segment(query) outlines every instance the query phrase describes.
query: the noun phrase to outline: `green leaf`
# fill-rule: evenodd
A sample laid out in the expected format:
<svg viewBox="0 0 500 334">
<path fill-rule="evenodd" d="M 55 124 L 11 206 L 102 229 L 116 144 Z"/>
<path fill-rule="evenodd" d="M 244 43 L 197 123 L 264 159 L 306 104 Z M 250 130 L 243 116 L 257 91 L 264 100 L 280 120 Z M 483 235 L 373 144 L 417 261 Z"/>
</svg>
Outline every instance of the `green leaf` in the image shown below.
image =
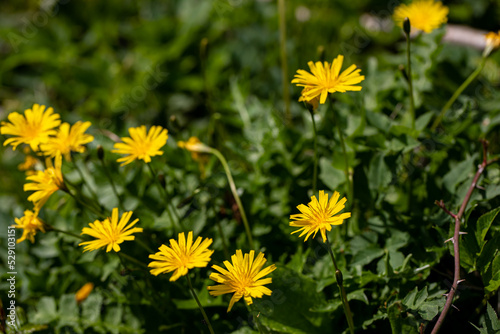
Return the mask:
<svg viewBox="0 0 500 334">
<path fill-rule="evenodd" d="M 330 160 L 324 157 L 321 157 L 319 162 L 320 172 L 319 177 L 322 182 L 332 191 L 336 191 L 341 184 L 345 182 L 345 175 L 343 171 L 334 168 Z"/>
<path fill-rule="evenodd" d="M 476 325 L 472 324 L 481 334 L 498 334 L 500 331 L 500 320 L 494 310 L 492 306 L 488 303 L 487 304 L 487 311 L 484 316 L 484 318 L 482 322 L 482 328 L 477 327 Z"/>
<path fill-rule="evenodd" d="M 32 319 L 33 323 L 38 324 L 48 324 L 57 319 L 59 314 L 57 312 L 55 299 L 53 297 L 49 297 L 43 296 L 38 302 L 36 308 L 37 311 L 35 315 Z"/>
<path fill-rule="evenodd" d="M 390 182 L 392 178 L 392 174 L 384 159 L 385 155 L 381 152 L 377 152 L 371 160 L 368 172 L 368 180 L 370 189 L 374 192 L 384 189 Z"/>
<path fill-rule="evenodd" d="M 500 207 L 499 207 L 481 216 L 478 220 L 476 225 L 477 225 L 475 232 L 476 239 L 480 249 L 482 250 L 486 242 L 485 239 L 486 235 L 495 219 L 500 211 Z"/>
<path fill-rule="evenodd" d="M 474 156 L 464 161 L 458 163 L 454 166 L 452 166 L 450 170 L 443 178 L 443 183 L 446 189 L 452 194 L 454 193 L 458 185 L 464 181 L 469 178 L 470 175 L 473 171 L 473 167 L 475 158 L 475 154 Z"/>
<path fill-rule="evenodd" d="M 290 269 L 285 267 L 278 267 L 272 274 L 272 283 L 270 287 L 272 291 L 272 295 L 254 299 L 255 307 L 260 313 L 261 322 L 272 330 L 282 333 L 323 333 L 327 331 L 329 320 L 327 314 L 315 312 L 315 308 L 325 304 L 324 295 L 316 293 L 316 284 L 313 280 Z"/>
<path fill-rule="evenodd" d="M 86 323 L 91 324 L 99 322 L 100 320 L 101 309 L 103 301 L 103 295 L 96 293 L 91 293 L 86 300 L 82 302 L 82 320 Z"/>
</svg>

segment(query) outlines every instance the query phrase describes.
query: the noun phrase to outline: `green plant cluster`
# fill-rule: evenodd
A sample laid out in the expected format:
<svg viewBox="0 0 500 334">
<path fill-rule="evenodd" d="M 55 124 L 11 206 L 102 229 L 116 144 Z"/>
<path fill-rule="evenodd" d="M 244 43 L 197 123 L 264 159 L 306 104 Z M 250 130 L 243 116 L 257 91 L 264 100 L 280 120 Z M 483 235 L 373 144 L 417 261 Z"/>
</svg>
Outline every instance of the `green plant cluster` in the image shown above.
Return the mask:
<svg viewBox="0 0 500 334">
<path fill-rule="evenodd" d="M 277 3 L 245 0 L 109 1 L 16 2 L 6 1 L 0 17 L 0 101 L 0 120 L 5 120 L 9 112 L 23 110 L 36 103 L 52 106 L 66 121 L 92 121 L 89 133 L 96 137 L 87 150 L 62 166 L 65 178 L 109 211 L 120 204 L 97 156 L 97 145 L 104 146 L 104 159 L 126 211 L 133 211 L 144 231 L 135 238 L 154 250 L 176 236 L 176 222 L 198 235 L 214 238 L 212 262 L 221 265 L 237 248 L 249 251 L 244 226 L 221 163 L 214 157 L 194 162 L 190 153 L 177 147 L 177 142 L 193 135 L 222 152 L 228 161 L 251 228 L 255 246 L 278 268 L 271 274 L 273 295 L 254 300 L 261 324 L 270 333 L 349 333 L 328 252 L 320 237 L 303 243 L 289 225 L 289 215 L 298 213 L 297 206 L 313 197 L 313 126 L 307 109 L 296 101 L 301 89 L 292 86 L 291 118 L 286 117 L 282 92 Z M 482 140 L 488 140 L 487 159 L 496 159 L 500 153 L 500 51 L 491 55 L 479 77 L 459 96 L 436 129 L 430 128 L 444 104 L 481 61 L 481 50 L 441 42 L 446 28 L 413 38 L 411 58 L 416 120 L 413 128 L 408 114 L 408 85 L 400 65 L 406 66 L 406 41 L 400 28 L 373 31 L 360 24 L 368 14 L 381 17 L 380 26 L 390 25 L 391 10 L 374 1 L 324 2 L 286 2 L 288 77 L 311 60 L 330 60 L 340 53 L 359 67 L 366 78 L 361 92 L 331 95 L 331 108 L 324 104 L 316 112 L 319 163 L 318 190 L 350 192 L 344 173 L 344 154 L 336 128 L 339 124 L 345 138 L 349 171 L 353 181 L 353 198 L 348 198 L 347 209 L 353 216 L 328 234 L 342 274 L 357 333 L 430 333 L 444 305 L 453 280 L 454 263 L 453 238 L 455 221 L 434 202 L 442 200 L 448 210 L 457 214 L 484 156 Z M 167 275 L 155 277 L 133 263 L 122 264 L 116 254 L 97 251 L 83 253 L 77 239 L 65 234 L 39 232 L 33 245 L 26 240 L 16 246 L 17 327 L 8 327 L 5 333 L 205 333 L 209 332 L 184 280 L 169 283 Z M 460 284 L 441 332 L 497 333 L 500 278 L 500 169 L 494 161 L 482 173 L 464 211 L 460 240 Z M 171 218 L 151 172 L 141 160 L 121 168 L 111 152 L 116 136 L 127 136 L 127 128 L 144 124 L 164 126 L 170 134 L 162 156 L 153 157 L 152 166 L 163 178 L 177 217 Z M 24 158 L 19 149 L 0 148 L 0 262 L 7 269 L 7 227 L 30 206 L 24 191 L 25 174 L 16 168 Z M 210 297 L 206 286 L 211 284 L 209 267 L 189 272 L 194 286 L 216 333 L 256 333 L 258 328 L 241 301 L 227 314 L 228 296 Z M 57 228 L 78 233 L 97 217 L 74 199 L 58 192 L 47 202 L 39 216 Z M 450 6 L 450 21 L 498 31 L 499 1 L 455 1 Z M 123 242 L 122 250 L 147 264 L 149 253 L 133 242 Z M 88 298 L 77 304 L 74 294 L 88 281 L 96 286 Z M 3 268 L 0 295 L 5 309 L 9 284 Z M 300 13 L 311 17 L 299 21 Z M 224 254 L 224 242 L 231 254 Z"/>
</svg>

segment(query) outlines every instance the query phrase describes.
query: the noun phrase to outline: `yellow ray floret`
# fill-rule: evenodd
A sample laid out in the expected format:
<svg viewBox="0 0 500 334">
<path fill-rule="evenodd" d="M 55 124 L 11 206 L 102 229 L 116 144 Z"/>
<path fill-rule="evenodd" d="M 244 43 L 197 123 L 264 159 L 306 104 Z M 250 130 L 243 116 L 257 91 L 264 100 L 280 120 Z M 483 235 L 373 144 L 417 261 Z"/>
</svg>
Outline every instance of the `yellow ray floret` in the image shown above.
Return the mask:
<svg viewBox="0 0 500 334">
<path fill-rule="evenodd" d="M 97 220 L 93 223 L 90 223 L 88 227 L 83 228 L 81 234 L 87 234 L 97 239 L 80 243 L 79 246 L 85 245 L 84 251 L 91 251 L 106 247 L 106 252 L 113 250 L 116 252 L 120 252 L 120 244 L 125 241 L 135 240 L 135 236 L 131 234 L 143 232 L 143 228 L 133 227 L 140 219 L 136 219 L 130 223 L 128 223 L 133 213 L 132 211 L 126 212 L 119 218 L 118 208 L 113 208 L 111 217 L 109 217 L 102 221 Z"/>
<path fill-rule="evenodd" d="M 44 105 L 34 104 L 32 108 L 25 110 L 24 115 L 22 115 L 16 112 L 13 112 L 8 115 L 8 122 L 1 122 L 0 130 L 0 134 L 14 136 L 4 141 L 4 145 L 12 144 L 14 151 L 18 145 L 23 144 L 29 145 L 33 151 L 37 151 L 40 144 L 45 143 L 49 140 L 49 136 L 55 135 L 56 131 L 55 129 L 61 123 L 59 114 L 54 113 L 52 106 L 46 110 Z"/>
<path fill-rule="evenodd" d="M 272 291 L 263 285 L 272 283 L 272 278 L 262 278 L 272 272 L 277 268 L 274 264 L 263 269 L 262 268 L 267 261 L 263 253 L 259 253 L 256 259 L 254 259 L 255 252 L 253 250 L 243 256 L 242 251 L 237 249 L 236 254 L 231 257 L 232 264 L 228 261 L 224 261 L 225 269 L 216 265 L 211 266 L 220 273 L 212 273 L 209 278 L 220 284 L 215 286 L 208 286 L 209 293 L 214 296 L 218 296 L 223 294 L 234 293 L 230 301 L 227 313 L 231 310 L 234 304 L 243 297 L 247 305 L 253 304 L 252 298 L 262 298 L 263 295 L 271 295 Z"/>
<path fill-rule="evenodd" d="M 142 160 L 148 164 L 151 160 L 151 156 L 161 155 L 164 153 L 160 149 L 166 144 L 168 137 L 167 130 L 162 128 L 161 126 L 152 126 L 148 133 L 145 125 L 138 127 L 129 129 L 130 137 L 125 137 L 121 138 L 123 142 L 114 144 L 114 149 L 110 152 L 121 154 L 125 154 L 126 156 L 118 159 L 117 161 L 122 163 L 121 166 L 128 164 L 138 159 Z"/>
<path fill-rule="evenodd" d="M 19 218 L 15 218 L 16 225 L 12 225 L 13 227 L 18 228 L 22 228 L 23 232 L 22 236 L 15 242 L 19 243 L 27 239 L 34 243 L 34 236 L 36 235 L 37 231 L 41 231 L 45 234 L 44 224 L 38 217 L 38 211 L 25 210 L 23 217 Z"/>
<path fill-rule="evenodd" d="M 320 231 L 324 242 L 326 242 L 326 231 L 331 231 L 331 225 L 338 225 L 342 224 L 344 219 L 351 217 L 351 213 L 349 212 L 338 214 L 338 213 L 345 208 L 346 197 L 344 197 L 339 201 L 340 194 L 336 191 L 328 202 L 328 194 L 325 194 L 324 191 L 319 191 L 319 200 L 314 196 L 311 197 L 311 203 L 310 201 L 306 207 L 303 203 L 298 206 L 297 207 L 302 214 L 295 214 L 290 216 L 291 221 L 289 226 L 300 228 L 292 233 L 302 232 L 299 237 L 306 235 L 304 242 L 313 234 L 313 238 L 315 237 L 317 232 Z"/>
<path fill-rule="evenodd" d="M 28 197 L 29 201 L 33 202 L 35 206 L 35 210 L 39 210 L 46 202 L 53 193 L 60 189 L 65 190 L 66 189 L 61 171 L 62 157 L 60 156 L 55 158 L 55 163 L 53 166 L 51 160 L 47 158 L 47 168 L 43 171 L 36 171 L 36 173 L 27 177 L 26 180 L 33 182 L 24 184 L 24 191 L 36 191 Z"/>
<path fill-rule="evenodd" d="M 408 17 L 412 27 L 423 31 L 429 33 L 433 30 L 438 28 L 443 24 L 447 22 L 447 17 L 449 10 L 447 6 L 443 6 L 441 2 L 432 0 L 417 0 L 408 5 L 404 4 L 399 5 L 394 11 L 393 18 L 397 25 L 401 27 L 403 26 L 403 21 Z"/>
<path fill-rule="evenodd" d="M 319 62 L 313 63 L 312 61 L 308 62 L 311 73 L 300 69 L 296 73 L 292 82 L 298 86 L 304 87 L 301 97 L 299 101 L 315 103 L 314 99 L 319 98 L 319 103 L 324 104 L 326 100 L 328 93 L 352 91 L 360 91 L 363 87 L 355 86 L 366 78 L 360 74 L 361 69 L 357 69 L 356 65 L 351 65 L 341 73 L 340 72 L 343 63 L 344 55 L 339 55 L 333 61 L 331 65 L 327 62 Z"/>
<path fill-rule="evenodd" d="M 191 230 L 186 238 L 184 232 L 178 234 L 178 241 L 174 239 L 169 240 L 170 246 L 162 245 L 157 253 L 149 255 L 149 258 L 156 260 L 149 263 L 148 267 L 154 268 L 150 270 L 151 274 L 156 276 L 162 273 L 167 273 L 175 271 L 169 280 L 174 281 L 180 277 L 187 274 L 189 270 L 195 267 L 206 267 L 210 261 L 214 251 L 207 248 L 212 244 L 213 240 L 209 238 L 203 239 L 199 236 L 193 244 L 193 233 Z"/>
<path fill-rule="evenodd" d="M 91 122 L 84 122 L 78 121 L 72 127 L 67 123 L 63 123 L 59 128 L 57 133 L 54 137 L 50 137 L 48 141 L 40 145 L 40 148 L 46 156 L 55 157 L 58 155 L 63 155 L 67 161 L 71 161 L 71 152 L 83 153 L 86 149 L 84 145 L 93 141 L 95 137 L 84 132 L 91 126 Z"/>
</svg>

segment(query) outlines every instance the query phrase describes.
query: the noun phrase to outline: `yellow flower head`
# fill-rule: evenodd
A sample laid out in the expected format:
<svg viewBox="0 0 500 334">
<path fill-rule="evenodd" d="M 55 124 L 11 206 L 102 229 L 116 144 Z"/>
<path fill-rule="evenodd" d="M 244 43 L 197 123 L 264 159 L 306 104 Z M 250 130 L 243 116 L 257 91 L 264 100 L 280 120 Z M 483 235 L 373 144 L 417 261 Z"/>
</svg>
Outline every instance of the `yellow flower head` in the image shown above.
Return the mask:
<svg viewBox="0 0 500 334">
<path fill-rule="evenodd" d="M 120 252 L 120 244 L 125 241 L 133 240 L 136 238 L 131 234 L 143 232 L 143 228 L 132 227 L 140 220 L 136 218 L 133 222 L 128 223 L 133 213 L 132 211 L 126 212 L 119 218 L 118 208 L 113 208 L 111 216 L 102 221 L 97 220 L 93 223 L 89 223 L 89 227 L 83 227 L 81 235 L 86 234 L 96 238 L 96 240 L 81 242 L 79 246 L 85 245 L 84 251 L 91 251 L 106 247 L 106 252 L 108 252 L 112 249 L 116 252 Z"/>
<path fill-rule="evenodd" d="M 184 232 L 178 234 L 178 242 L 174 239 L 169 240 L 170 246 L 162 245 L 157 253 L 149 255 L 149 258 L 156 260 L 149 263 L 148 267 L 155 268 L 150 270 L 151 274 L 156 276 L 162 273 L 168 273 L 175 270 L 174 274 L 170 277 L 169 281 L 176 281 L 179 277 L 187 274 L 189 269 L 193 269 L 195 267 L 206 267 L 211 259 L 210 258 L 214 251 L 207 248 L 212 244 L 213 240 L 210 238 L 201 239 L 203 238 L 199 236 L 193 244 L 193 232 L 190 231 L 186 240 Z"/>
<path fill-rule="evenodd" d="M 358 73 L 362 70 L 356 69 L 356 65 L 352 65 L 341 73 L 340 72 L 343 63 L 344 55 L 339 55 L 333 61 L 331 65 L 327 62 L 318 62 L 314 63 L 311 61 L 307 63 L 312 73 L 299 69 L 291 83 L 294 83 L 298 86 L 304 87 L 300 101 L 310 102 L 319 96 L 319 103 L 324 104 L 326 100 L 328 93 L 352 91 L 360 91 L 363 87 L 354 85 L 362 81 L 366 78 Z"/>
<path fill-rule="evenodd" d="M 486 46 L 484 51 L 484 55 L 487 56 L 495 49 L 499 48 L 500 46 L 500 31 L 497 32 L 499 33 L 490 32 L 485 35 L 486 42 Z"/>
<path fill-rule="evenodd" d="M 39 161 L 39 160 L 31 155 L 30 154 L 30 149 L 29 147 L 25 147 L 24 146 L 23 151 L 25 155 L 25 159 L 24 162 L 18 165 L 18 169 L 21 171 L 25 171 L 31 175 L 35 174 L 34 169 L 34 168 Z"/>
<path fill-rule="evenodd" d="M 306 207 L 303 203 L 297 207 L 301 213 L 290 216 L 291 221 L 289 226 L 301 228 L 291 233 L 303 232 L 298 236 L 301 237 L 306 234 L 304 242 L 314 233 L 313 238 L 315 237 L 317 232 L 320 231 L 324 242 L 326 242 L 326 230 L 331 231 L 331 225 L 338 225 L 342 224 L 344 219 L 351 217 L 351 213 L 349 212 L 338 214 L 338 213 L 345 208 L 346 197 L 344 197 L 339 201 L 340 194 L 335 191 L 329 202 L 328 199 L 328 194 L 325 194 L 324 191 L 319 191 L 319 200 L 314 196 L 311 197 L 311 201 Z"/>
<path fill-rule="evenodd" d="M 187 142 L 182 141 L 178 141 L 178 147 L 190 151 L 193 159 L 198 161 L 200 157 L 200 153 L 208 153 L 210 148 L 199 140 L 197 137 L 193 136 L 189 138 Z"/>
<path fill-rule="evenodd" d="M 447 6 L 443 6 L 441 2 L 432 0 L 417 0 L 408 5 L 404 4 L 399 5 L 394 11 L 393 18 L 397 25 L 401 27 L 403 26 L 403 21 L 408 17 L 412 27 L 423 31 L 429 33 L 433 30 L 438 28 L 443 24 L 447 22 L 447 17 L 449 10 Z"/>
<path fill-rule="evenodd" d="M 304 102 L 308 104 L 312 107 L 312 110 L 316 110 L 319 106 L 319 95 L 314 98 L 311 100 L 307 100 L 304 95 L 307 95 L 304 93 L 306 93 L 311 89 L 305 88 L 302 91 L 301 95 L 298 100 L 300 102 Z"/>
<path fill-rule="evenodd" d="M 166 144 L 168 136 L 167 131 L 160 126 L 152 126 L 148 133 L 145 125 L 138 127 L 129 129 L 130 137 L 125 137 L 121 138 L 124 143 L 118 143 L 114 144 L 114 148 L 113 153 L 125 154 L 126 156 L 118 159 L 117 162 L 122 162 L 121 166 L 131 163 L 135 160 L 140 159 L 147 163 L 151 162 L 151 156 L 162 155 L 164 152 L 159 150 Z"/>
<path fill-rule="evenodd" d="M 227 312 L 231 310 L 234 304 L 243 297 L 247 305 L 253 304 L 252 298 L 262 298 L 263 295 L 271 295 L 272 291 L 263 285 L 272 283 L 272 278 L 262 278 L 272 272 L 277 268 L 274 264 L 263 269 L 262 268 L 267 261 L 262 252 L 254 259 L 255 252 L 252 250 L 243 256 L 242 251 L 237 249 L 236 254 L 231 257 L 232 264 L 228 261 L 223 261 L 227 270 L 217 265 L 211 267 L 220 273 L 213 273 L 208 277 L 221 285 L 209 286 L 210 294 L 214 296 L 235 292 L 231 299 Z"/>
<path fill-rule="evenodd" d="M 90 282 L 87 282 L 83 287 L 79 289 L 75 295 L 76 302 L 79 303 L 80 303 L 85 300 L 89 296 L 92 291 L 94 287 L 94 284 Z"/>
<path fill-rule="evenodd" d="M 94 140 L 94 136 L 84 133 L 91 126 L 91 122 L 84 122 L 78 121 L 72 127 L 67 123 L 63 123 L 59 128 L 57 133 L 54 137 L 50 137 L 47 143 L 40 144 L 40 148 L 46 156 L 55 157 L 62 154 L 67 161 L 71 161 L 71 151 L 81 153 L 85 152 L 85 147 L 84 145 Z"/>
<path fill-rule="evenodd" d="M 62 157 L 60 156 L 55 158 L 55 164 L 53 167 L 51 159 L 47 159 L 47 168 L 43 171 L 36 171 L 36 173 L 27 177 L 26 180 L 33 182 L 24 184 L 24 191 L 36 191 L 28 197 L 29 201 L 33 202 L 35 206 L 35 210 L 39 210 L 46 202 L 53 193 L 60 189 L 62 190 L 66 190 L 61 170 L 62 161 Z"/>
<path fill-rule="evenodd" d="M 16 112 L 13 112 L 8 115 L 9 122 L 1 122 L 0 127 L 0 134 L 15 136 L 4 141 L 4 145 L 12 144 L 14 151 L 17 146 L 24 143 L 29 145 L 33 151 L 37 151 L 39 144 L 47 142 L 50 136 L 55 134 L 56 132 L 55 128 L 61 123 L 59 114 L 55 114 L 52 107 L 45 110 L 45 106 L 43 105 L 34 104 L 32 108 L 24 111 L 24 116 Z"/>
<path fill-rule="evenodd" d="M 45 233 L 44 225 L 42 221 L 38 217 L 38 210 L 34 212 L 30 210 L 26 210 L 23 217 L 19 218 L 15 218 L 16 225 L 12 225 L 13 227 L 18 228 L 22 228 L 23 232 L 22 236 L 17 241 L 17 244 L 27 239 L 34 243 L 34 237 L 39 230 Z"/>
</svg>

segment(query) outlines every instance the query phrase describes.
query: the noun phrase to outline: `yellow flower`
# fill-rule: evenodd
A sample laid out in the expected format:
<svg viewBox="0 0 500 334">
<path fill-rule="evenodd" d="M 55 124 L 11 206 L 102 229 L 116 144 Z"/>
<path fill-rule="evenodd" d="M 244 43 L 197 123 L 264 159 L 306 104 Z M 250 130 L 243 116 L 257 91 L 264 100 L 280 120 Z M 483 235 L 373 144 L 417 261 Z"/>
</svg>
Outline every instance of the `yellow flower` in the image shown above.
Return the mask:
<svg viewBox="0 0 500 334">
<path fill-rule="evenodd" d="M 317 232 L 320 231 L 324 242 L 326 242 L 326 230 L 331 231 L 331 225 L 338 225 L 342 224 L 344 219 L 351 217 L 351 213 L 349 212 L 338 214 L 338 213 L 345 208 L 346 197 L 344 197 L 339 201 L 340 194 L 335 191 L 329 202 L 328 199 L 328 194 L 325 194 L 324 191 L 319 191 L 319 202 L 315 196 L 311 196 L 311 202 L 306 206 L 301 204 L 297 207 L 301 213 L 301 214 L 290 215 L 290 219 L 295 221 L 290 222 L 290 226 L 301 228 L 291 233 L 303 232 L 298 236 L 301 237 L 305 234 L 307 234 L 304 242 L 314 233 L 313 238 L 315 237 Z"/>
<path fill-rule="evenodd" d="M 319 106 L 319 95 L 315 97 L 311 100 L 309 101 L 304 97 L 304 93 L 305 93 L 310 89 L 304 88 L 302 91 L 300 98 L 297 100 L 300 102 L 304 102 L 312 106 L 312 110 L 316 110 Z"/>
<path fill-rule="evenodd" d="M 24 186 L 24 191 L 36 191 L 28 197 L 29 201 L 33 202 L 35 206 L 35 210 L 39 210 L 46 202 L 53 193 L 60 189 L 66 192 L 66 187 L 63 180 L 61 169 L 62 161 L 62 157 L 60 156 L 55 158 L 55 164 L 53 167 L 51 159 L 47 159 L 47 168 L 43 171 L 38 171 L 33 175 L 28 176 L 26 180 L 34 182 L 30 183 L 26 183 Z"/>
<path fill-rule="evenodd" d="M 24 211 L 24 216 L 19 219 L 15 218 L 16 225 L 12 225 L 13 227 L 18 228 L 22 228 L 23 232 L 22 236 L 16 242 L 19 243 L 27 239 L 34 243 L 34 237 L 39 229 L 45 234 L 44 224 L 38 217 L 38 212 L 36 209 L 35 212 L 29 210 Z"/>
<path fill-rule="evenodd" d="M 174 274 L 170 277 L 169 281 L 176 281 L 179 277 L 187 274 L 189 269 L 193 269 L 195 267 L 206 267 L 211 259 L 210 258 L 214 251 L 207 248 L 212 244 L 213 240 L 209 238 L 202 239 L 202 237 L 198 237 L 193 245 L 193 232 L 190 231 L 186 240 L 184 232 L 178 234 L 178 242 L 174 239 L 169 240 L 170 246 L 162 245 L 157 253 L 149 255 L 149 258 L 156 260 L 149 263 L 148 267 L 155 268 L 150 270 L 151 274 L 156 276 L 162 273 L 168 273 L 175 270 Z"/>
<path fill-rule="evenodd" d="M 488 56 L 493 50 L 499 48 L 500 46 L 500 31 L 497 32 L 499 33 L 490 32 L 485 35 L 486 42 L 486 46 L 483 54 L 484 56 Z"/>
<path fill-rule="evenodd" d="M 117 160 L 118 162 L 122 162 L 121 167 L 132 162 L 137 159 L 140 159 L 147 163 L 151 162 L 151 156 L 162 155 L 164 152 L 159 150 L 166 144 L 168 138 L 167 131 L 160 126 L 152 126 L 147 134 L 146 127 L 145 125 L 138 127 L 129 129 L 130 137 L 121 138 L 124 143 L 118 143 L 114 144 L 114 148 L 113 153 L 125 154 L 128 155 Z"/>
<path fill-rule="evenodd" d="M 443 6 L 441 2 L 436 2 L 433 0 L 417 0 L 408 5 L 404 4 L 399 5 L 394 11 L 393 18 L 398 26 L 402 27 L 404 19 L 408 17 L 412 27 L 423 31 L 429 33 L 433 30 L 438 28 L 443 24 L 447 22 L 447 17 L 449 10 L 447 6 Z"/>
<path fill-rule="evenodd" d="M 264 258 L 264 254 L 260 253 L 254 261 L 254 256 L 255 252 L 252 250 L 243 256 L 242 251 L 237 249 L 236 254 L 231 257 L 232 264 L 228 261 L 223 261 L 227 270 L 215 265 L 211 267 L 221 273 L 213 273 L 208 277 L 221 285 L 209 286 L 210 294 L 214 296 L 235 292 L 231 299 L 227 312 L 231 310 L 234 304 L 243 297 L 247 305 L 253 304 L 252 298 L 262 298 L 263 295 L 271 295 L 272 291 L 263 285 L 273 283 L 271 278 L 262 278 L 276 269 L 274 264 L 261 270 L 267 260 Z"/>
<path fill-rule="evenodd" d="M 343 54 L 334 59 L 331 65 L 327 62 L 318 62 L 314 63 L 311 61 L 307 63 L 312 73 L 299 69 L 296 74 L 292 82 L 304 88 L 302 92 L 301 101 L 311 102 L 315 98 L 319 97 L 319 103 L 324 104 L 326 100 L 328 93 L 352 91 L 360 91 L 363 87 L 354 85 L 362 81 L 366 78 L 358 73 L 362 70 L 356 69 L 356 65 L 352 65 L 341 73 L 340 72 L 344 59 Z"/>
<path fill-rule="evenodd" d="M 84 145 L 94 140 L 94 136 L 84 133 L 91 126 L 91 122 L 84 122 L 78 121 L 72 127 L 67 123 L 63 123 L 59 128 L 57 133 L 54 137 L 50 137 L 47 143 L 40 144 L 40 148 L 46 156 L 55 157 L 62 154 L 67 161 L 71 161 L 71 151 L 81 153 L 85 152 L 85 147 Z"/>
<path fill-rule="evenodd" d="M 24 146 L 23 151 L 25 155 L 25 159 L 24 162 L 18 165 L 18 169 L 21 171 L 28 171 L 26 172 L 32 175 L 35 174 L 34 169 L 35 165 L 39 162 L 39 160 L 31 155 L 30 154 L 30 149 L 29 147 L 25 147 Z"/>
<path fill-rule="evenodd" d="M 197 137 L 193 136 L 189 138 L 187 142 L 182 141 L 178 141 L 178 147 L 190 151 L 192 156 L 193 160 L 198 161 L 202 163 L 206 163 L 207 161 L 206 155 L 200 154 L 201 153 L 209 153 L 210 148 L 206 145 L 201 142 Z"/>
<path fill-rule="evenodd" d="M 92 291 L 94 287 L 94 284 L 90 282 L 87 282 L 83 287 L 79 289 L 75 295 L 76 302 L 79 303 L 80 303 L 85 300 L 89 296 Z"/>
<path fill-rule="evenodd" d="M 140 219 L 136 219 L 132 222 L 128 224 L 129 221 L 133 213 L 132 211 L 126 212 L 119 219 L 118 214 L 119 216 L 118 208 L 113 208 L 111 217 L 107 218 L 101 222 L 102 221 L 97 220 L 93 223 L 89 223 L 89 227 L 83 227 L 81 235 L 86 234 L 96 238 L 96 240 L 81 242 L 79 246 L 85 245 L 84 251 L 91 251 L 106 247 L 106 252 L 108 252 L 112 249 L 116 252 L 120 252 L 120 244 L 125 241 L 133 240 L 136 238 L 131 234 L 143 232 L 143 228 L 132 228 Z"/>
<path fill-rule="evenodd" d="M 56 132 L 55 128 L 60 125 L 60 115 L 53 112 L 53 108 L 51 107 L 46 110 L 44 105 L 33 104 L 32 109 L 27 109 L 24 116 L 16 112 L 13 112 L 8 115 L 9 122 L 1 122 L 0 130 L 0 134 L 15 136 L 4 141 L 4 145 L 12 144 L 14 151 L 17 146 L 24 143 L 29 145 L 33 151 L 37 151 L 39 144 L 47 142 L 50 136 L 55 134 Z"/>
</svg>

